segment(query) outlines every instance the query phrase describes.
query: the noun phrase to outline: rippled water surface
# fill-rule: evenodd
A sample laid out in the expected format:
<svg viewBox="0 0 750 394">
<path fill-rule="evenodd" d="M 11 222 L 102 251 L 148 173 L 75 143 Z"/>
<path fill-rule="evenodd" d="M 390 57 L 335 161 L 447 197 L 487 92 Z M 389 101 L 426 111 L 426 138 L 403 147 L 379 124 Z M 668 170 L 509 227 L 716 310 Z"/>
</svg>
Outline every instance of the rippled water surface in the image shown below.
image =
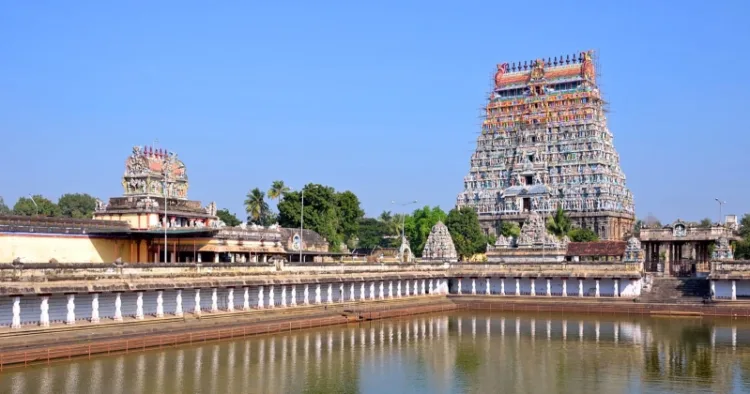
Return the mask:
<svg viewBox="0 0 750 394">
<path fill-rule="evenodd" d="M 697 319 L 634 318 L 461 312 L 447 315 L 429 315 L 400 320 L 377 321 L 364 324 L 326 328 L 233 341 L 68 362 L 7 371 L 0 375 L 0 393 L 383 393 L 484 393 L 507 392 L 530 393 L 621 393 L 654 392 L 674 393 L 697 392 L 715 393 L 750 392 L 750 325 L 729 321 L 709 321 Z"/>
</svg>

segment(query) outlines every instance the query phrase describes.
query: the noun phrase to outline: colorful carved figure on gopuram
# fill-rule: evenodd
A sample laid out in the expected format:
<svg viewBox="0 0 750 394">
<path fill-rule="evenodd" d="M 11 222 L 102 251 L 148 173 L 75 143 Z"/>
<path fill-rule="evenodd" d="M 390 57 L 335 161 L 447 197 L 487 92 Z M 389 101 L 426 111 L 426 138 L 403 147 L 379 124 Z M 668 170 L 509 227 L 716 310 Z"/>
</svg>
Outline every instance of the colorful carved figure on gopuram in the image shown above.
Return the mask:
<svg viewBox="0 0 750 394">
<path fill-rule="evenodd" d="M 170 198 L 187 199 L 188 181 L 185 166 L 175 153 L 147 146 L 143 147 L 137 146 L 132 149 L 132 154 L 126 159 L 124 176 L 122 182 L 125 196 L 135 196 L 164 197 L 164 192 L 167 192 Z M 163 187 L 166 182 L 167 188 Z"/>
</svg>

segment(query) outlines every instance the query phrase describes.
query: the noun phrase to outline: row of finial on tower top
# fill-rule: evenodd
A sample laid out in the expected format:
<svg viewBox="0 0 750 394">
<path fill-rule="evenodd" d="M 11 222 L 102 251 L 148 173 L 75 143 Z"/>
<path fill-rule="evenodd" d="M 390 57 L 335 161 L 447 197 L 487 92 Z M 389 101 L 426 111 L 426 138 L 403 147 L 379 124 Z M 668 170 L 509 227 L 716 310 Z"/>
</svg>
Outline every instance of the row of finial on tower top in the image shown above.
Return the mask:
<svg viewBox="0 0 750 394">
<path fill-rule="evenodd" d="M 144 146 L 143 150 L 143 154 L 150 157 L 165 157 L 169 155 L 169 154 L 168 150 L 164 149 L 156 149 L 155 150 L 153 146 Z"/>
<path fill-rule="evenodd" d="M 547 66 L 559 66 L 573 64 L 578 64 L 583 63 L 584 59 L 584 51 L 579 53 L 570 55 L 551 58 L 549 56 L 545 64 Z M 534 65 L 536 64 L 537 60 L 530 60 L 532 61 L 527 61 L 515 63 L 511 63 L 508 68 L 509 72 L 524 71 L 533 69 Z M 545 59 L 540 59 L 543 61 Z"/>
</svg>

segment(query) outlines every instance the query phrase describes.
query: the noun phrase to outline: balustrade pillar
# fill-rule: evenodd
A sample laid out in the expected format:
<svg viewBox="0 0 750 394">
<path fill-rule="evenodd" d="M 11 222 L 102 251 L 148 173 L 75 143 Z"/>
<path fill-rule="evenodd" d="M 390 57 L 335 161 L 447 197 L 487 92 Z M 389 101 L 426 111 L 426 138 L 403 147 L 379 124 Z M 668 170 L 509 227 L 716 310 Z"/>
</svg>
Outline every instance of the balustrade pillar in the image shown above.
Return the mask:
<svg viewBox="0 0 750 394">
<path fill-rule="evenodd" d="M 183 317 L 184 313 L 183 314 L 182 295 L 182 289 L 178 289 L 176 290 L 175 307 L 175 316 L 178 317 Z"/>
<path fill-rule="evenodd" d="M 397 298 L 401 298 L 401 280 L 398 280 L 397 283 Z"/>
<path fill-rule="evenodd" d="M 520 296 L 521 295 L 520 290 L 520 278 L 515 278 L 515 294 L 516 296 Z"/>
<path fill-rule="evenodd" d="M 546 296 L 549 297 L 551 296 L 551 280 L 552 279 L 548 278 L 546 280 Z"/>
<path fill-rule="evenodd" d="M 282 285 L 281 301 L 281 305 L 282 307 L 286 307 L 287 305 L 287 293 L 286 286 L 284 285 Z"/>
<path fill-rule="evenodd" d="M 67 307 L 66 324 L 72 325 L 75 324 L 75 294 L 67 294 Z"/>
<path fill-rule="evenodd" d="M 121 294 L 122 293 L 119 292 L 115 293 L 115 310 L 113 320 L 118 321 L 122 321 L 123 319 L 121 308 Z"/>
<path fill-rule="evenodd" d="M 563 297 L 567 297 L 567 278 L 565 278 L 563 279 L 562 288 L 562 295 Z"/>
<path fill-rule="evenodd" d="M 350 285 L 350 301 L 356 301 L 355 285 L 356 284 L 352 283 Z"/>
<path fill-rule="evenodd" d="M 536 296 L 536 285 L 535 287 L 536 278 L 531 278 L 530 281 L 530 295 L 532 296 Z"/>
<path fill-rule="evenodd" d="M 491 282 L 490 278 L 486 278 L 485 294 L 488 295 L 492 294 L 491 293 Z"/>
<path fill-rule="evenodd" d="M 378 297 L 381 301 L 382 300 L 385 298 L 384 295 L 384 285 L 383 281 L 380 281 L 379 284 L 379 293 Z"/>
<path fill-rule="evenodd" d="M 141 291 L 137 292 L 136 305 L 136 313 L 135 318 L 138 320 L 143 320 L 144 318 L 143 303 L 143 292 Z"/>
<path fill-rule="evenodd" d="M 99 323 L 100 321 L 99 306 L 99 293 L 92 293 L 92 310 L 91 317 L 90 319 L 91 323 Z"/>
<path fill-rule="evenodd" d="M 213 313 L 218 312 L 218 289 L 216 288 L 212 288 L 211 303 L 211 307 L 210 311 Z"/>
<path fill-rule="evenodd" d="M 307 284 L 304 285 L 303 298 L 303 305 L 309 305 L 309 285 Z"/>
<path fill-rule="evenodd" d="M 600 297 L 600 281 L 601 280 L 597 279 L 595 281 L 595 297 Z"/>
<path fill-rule="evenodd" d="M 346 298 L 345 293 L 345 285 L 342 281 L 340 284 L 339 290 L 340 292 L 339 301 L 343 303 L 343 301 L 344 303 Z"/>
<path fill-rule="evenodd" d="M 462 279 L 460 278 L 458 278 L 457 289 L 457 294 L 462 294 Z M 408 290 L 408 287 L 407 288 Z"/>
<path fill-rule="evenodd" d="M 232 312 L 234 311 L 234 288 L 231 287 L 227 289 L 227 311 Z"/>
<path fill-rule="evenodd" d="M 370 299 L 373 300 L 375 299 L 375 287 L 374 282 L 371 282 L 370 285 L 369 289 L 370 291 Z"/>
<path fill-rule="evenodd" d="M 328 284 L 327 293 L 327 303 L 333 303 L 332 292 L 333 286 L 332 288 L 332 283 L 330 283 Z"/>
<path fill-rule="evenodd" d="M 40 320 L 39 325 L 43 327 L 49 327 L 50 323 L 49 318 L 49 296 L 41 296 L 40 313 Z"/>
<path fill-rule="evenodd" d="M 736 280 L 732 280 L 731 283 L 731 300 L 735 301 L 737 299 L 736 296 Z"/>
<path fill-rule="evenodd" d="M 272 309 L 275 308 L 275 289 L 273 285 L 272 284 L 269 288 L 268 299 L 268 307 Z"/>
<path fill-rule="evenodd" d="M 243 310 L 250 310 L 249 295 L 249 287 L 244 287 L 243 302 Z"/>
<path fill-rule="evenodd" d="M 474 278 L 472 278 L 471 290 L 471 294 L 474 295 L 476 295 L 476 279 Z"/>
<path fill-rule="evenodd" d="M 715 299 L 716 291 L 716 282 L 715 280 L 711 280 L 710 283 L 710 293 L 711 299 Z"/>
<path fill-rule="evenodd" d="M 434 292 L 434 280 L 432 279 L 430 279 L 428 285 L 428 294 L 432 295 Z"/>
<path fill-rule="evenodd" d="M 579 297 L 584 297 L 583 283 L 583 279 L 578 278 L 578 291 Z"/>
<path fill-rule="evenodd" d="M 413 295 L 415 296 L 419 295 L 418 288 L 419 288 L 418 281 L 416 280 L 414 280 L 413 285 Z"/>
<path fill-rule="evenodd" d="M 391 299 L 393 298 L 393 281 L 389 281 L 388 290 L 388 298 Z"/>
<path fill-rule="evenodd" d="M 257 303 L 258 309 L 264 309 L 265 305 L 264 304 L 264 288 L 263 286 L 259 286 L 258 295 L 258 305 Z"/>
<path fill-rule="evenodd" d="M 501 278 L 500 286 L 501 284 L 500 293 L 503 297 L 504 296 L 506 295 L 505 288 L 505 278 Z"/>
<path fill-rule="evenodd" d="M 363 301 L 366 299 L 366 293 L 365 284 L 363 281 L 360 285 L 360 300 Z"/>
<path fill-rule="evenodd" d="M 406 281 L 405 294 L 407 297 L 410 295 L 410 281 Z"/>
<path fill-rule="evenodd" d="M 157 293 L 157 304 L 156 317 L 162 317 L 164 316 L 163 303 L 163 290 L 158 290 Z"/>
<path fill-rule="evenodd" d="M 424 279 L 422 279 L 421 290 L 421 294 L 424 295 L 426 294 L 426 280 Z"/>
<path fill-rule="evenodd" d="M 21 328 L 21 324 L 20 311 L 21 311 L 20 302 L 21 296 L 14 296 L 13 299 L 12 313 L 12 317 L 11 328 L 13 329 L 17 329 Z"/>
<path fill-rule="evenodd" d="M 614 297 L 619 297 L 619 279 L 614 279 Z"/>
<path fill-rule="evenodd" d="M 200 290 L 201 289 L 197 288 L 195 290 L 194 305 L 195 303 L 193 312 L 195 316 L 200 316 L 202 312 L 200 304 L 201 299 L 200 296 Z"/>
<path fill-rule="evenodd" d="M 318 284 L 316 285 L 315 294 L 315 304 L 320 304 L 321 302 L 321 293 L 320 284 Z"/>
</svg>

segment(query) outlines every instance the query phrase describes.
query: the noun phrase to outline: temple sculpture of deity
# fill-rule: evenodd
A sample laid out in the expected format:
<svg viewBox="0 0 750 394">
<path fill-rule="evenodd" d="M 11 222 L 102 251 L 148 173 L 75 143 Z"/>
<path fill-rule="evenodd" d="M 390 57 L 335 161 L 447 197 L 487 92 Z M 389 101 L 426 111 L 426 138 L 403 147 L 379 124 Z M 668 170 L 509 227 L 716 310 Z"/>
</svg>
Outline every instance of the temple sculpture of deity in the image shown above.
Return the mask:
<svg viewBox="0 0 750 394">
<path fill-rule="evenodd" d="M 455 247 L 448 229 L 442 222 L 439 222 L 433 226 L 423 249 L 422 256 L 422 260 L 435 260 L 458 261 L 458 256 Z"/>
<path fill-rule="evenodd" d="M 577 55 L 498 65 L 486 110 L 486 116 L 471 159 L 469 175 L 464 178 L 464 191 L 457 196 L 457 206 L 470 206 L 477 210 L 484 232 L 495 233 L 501 221 L 523 222 L 531 210 L 547 215 L 561 207 L 578 227 L 592 229 L 602 240 L 623 240 L 634 226 L 634 201 L 625 181 L 613 143 L 613 136 L 607 126 L 604 101 L 597 83 L 594 55 L 591 50 Z"/>
</svg>

